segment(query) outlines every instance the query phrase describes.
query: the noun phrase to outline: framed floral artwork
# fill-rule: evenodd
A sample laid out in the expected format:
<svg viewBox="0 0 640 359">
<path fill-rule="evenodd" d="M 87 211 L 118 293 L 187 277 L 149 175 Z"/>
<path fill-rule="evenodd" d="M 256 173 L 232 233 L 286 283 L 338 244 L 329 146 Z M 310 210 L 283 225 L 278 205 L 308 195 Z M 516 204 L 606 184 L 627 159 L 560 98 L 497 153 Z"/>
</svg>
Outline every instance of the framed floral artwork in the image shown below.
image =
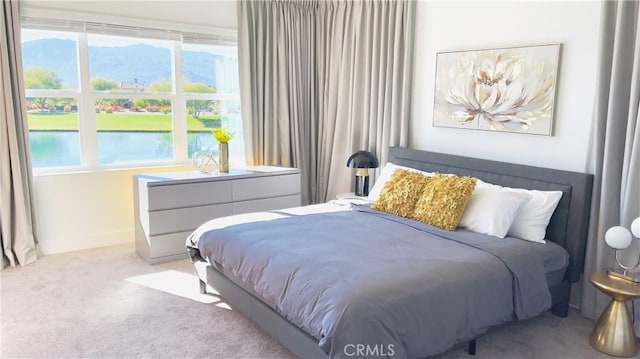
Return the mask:
<svg viewBox="0 0 640 359">
<path fill-rule="evenodd" d="M 550 45 L 453 52 L 439 52 L 437 56 L 433 125 L 437 127 L 448 127 L 533 134 L 551 136 L 560 48 L 559 44 Z"/>
</svg>

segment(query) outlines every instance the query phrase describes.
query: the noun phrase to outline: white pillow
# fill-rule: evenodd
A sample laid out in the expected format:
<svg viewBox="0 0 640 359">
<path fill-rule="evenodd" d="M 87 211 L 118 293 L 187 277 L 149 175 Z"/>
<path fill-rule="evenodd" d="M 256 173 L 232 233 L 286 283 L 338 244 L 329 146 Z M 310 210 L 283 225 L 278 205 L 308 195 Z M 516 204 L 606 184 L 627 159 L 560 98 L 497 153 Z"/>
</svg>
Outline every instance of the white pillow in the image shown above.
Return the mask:
<svg viewBox="0 0 640 359">
<path fill-rule="evenodd" d="M 514 220 L 519 212 L 533 196 L 524 192 L 516 191 L 500 186 L 487 183 L 477 180 L 475 189 L 471 197 L 460 222 L 459 226 L 474 232 L 486 234 L 502 238 L 506 236 Z"/>
<path fill-rule="evenodd" d="M 562 191 L 545 191 L 518 189 L 510 189 L 513 191 L 530 194 L 532 197 L 517 215 L 508 232 L 509 236 L 515 237 L 530 241 L 541 243 L 547 243 L 544 241 L 547 226 L 554 211 L 557 206 L 562 195 Z"/>
<path fill-rule="evenodd" d="M 414 168 L 407 167 L 398 165 L 388 162 L 384 166 L 369 193 L 368 198 L 369 201 L 375 202 L 378 198 L 387 181 L 389 181 L 396 169 L 402 169 L 407 170 L 413 172 L 417 172 L 422 173 L 427 176 L 432 176 L 433 174 L 429 172 L 421 171 Z"/>
</svg>

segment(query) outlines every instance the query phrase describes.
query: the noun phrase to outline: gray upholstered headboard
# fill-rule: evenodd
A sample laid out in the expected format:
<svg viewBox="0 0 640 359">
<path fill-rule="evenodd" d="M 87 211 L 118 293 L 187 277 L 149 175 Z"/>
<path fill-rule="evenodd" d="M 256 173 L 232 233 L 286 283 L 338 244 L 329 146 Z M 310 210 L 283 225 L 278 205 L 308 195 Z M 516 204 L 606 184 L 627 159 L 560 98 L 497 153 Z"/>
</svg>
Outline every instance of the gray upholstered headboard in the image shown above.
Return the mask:
<svg viewBox="0 0 640 359">
<path fill-rule="evenodd" d="M 389 152 L 389 162 L 431 172 L 451 173 L 461 175 L 469 175 L 490 183 L 509 187 L 542 190 L 557 190 L 562 191 L 563 195 L 549 223 L 546 238 L 564 247 L 570 253 L 570 261 L 565 278 L 571 282 L 578 281 L 584 265 L 584 258 L 586 245 L 593 180 L 593 175 L 588 174 L 514 164 L 445 154 L 397 147 L 390 147 Z"/>
</svg>

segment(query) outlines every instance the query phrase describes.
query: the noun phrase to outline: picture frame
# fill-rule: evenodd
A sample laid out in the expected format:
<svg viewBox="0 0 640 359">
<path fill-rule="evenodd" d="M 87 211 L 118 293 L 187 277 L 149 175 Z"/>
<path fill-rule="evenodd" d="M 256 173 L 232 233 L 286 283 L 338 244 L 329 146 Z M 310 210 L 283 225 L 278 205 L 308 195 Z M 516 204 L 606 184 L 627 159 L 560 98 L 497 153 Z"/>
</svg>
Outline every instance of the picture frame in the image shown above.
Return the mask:
<svg viewBox="0 0 640 359">
<path fill-rule="evenodd" d="M 552 136 L 552 131 L 561 44 L 546 45 L 449 52 L 438 52 L 436 60 L 436 73 L 434 97 L 433 126 L 505 132 Z"/>
</svg>

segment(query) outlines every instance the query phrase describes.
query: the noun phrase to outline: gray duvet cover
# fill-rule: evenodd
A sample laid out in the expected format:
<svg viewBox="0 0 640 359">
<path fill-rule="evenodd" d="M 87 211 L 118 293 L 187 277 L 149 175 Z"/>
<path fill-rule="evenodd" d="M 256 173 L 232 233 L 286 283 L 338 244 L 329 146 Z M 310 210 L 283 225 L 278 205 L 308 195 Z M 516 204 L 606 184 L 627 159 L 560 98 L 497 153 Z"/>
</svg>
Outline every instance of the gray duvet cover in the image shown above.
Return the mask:
<svg viewBox="0 0 640 359">
<path fill-rule="evenodd" d="M 551 305 L 542 259 L 529 250 L 534 243 L 511 239 L 499 239 L 466 231 L 447 232 L 418 222 L 388 215 L 362 207 L 355 210 L 337 210 L 325 204 L 308 207 L 304 212 L 276 212 L 228 217 L 207 222 L 193 233 L 186 242 L 193 256 L 199 255 L 232 280 L 262 300 L 294 324 L 318 340 L 321 348 L 332 358 L 352 358 L 356 354 L 372 357 L 422 358 L 445 351 L 457 343 L 475 338 L 492 326 L 516 318 L 525 319 L 539 314 Z"/>
</svg>

